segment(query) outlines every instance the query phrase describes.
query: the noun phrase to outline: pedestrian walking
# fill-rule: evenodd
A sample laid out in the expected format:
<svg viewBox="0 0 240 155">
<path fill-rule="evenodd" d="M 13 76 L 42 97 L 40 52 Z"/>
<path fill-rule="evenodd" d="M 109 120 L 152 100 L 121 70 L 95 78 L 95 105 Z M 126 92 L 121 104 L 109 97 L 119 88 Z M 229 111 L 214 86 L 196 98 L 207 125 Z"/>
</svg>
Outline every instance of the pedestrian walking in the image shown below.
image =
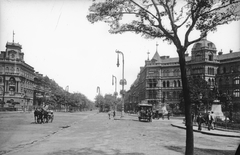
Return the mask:
<svg viewBox="0 0 240 155">
<path fill-rule="evenodd" d="M 113 119 L 115 119 L 115 114 L 116 114 L 114 109 L 113 114 Z"/>
<path fill-rule="evenodd" d="M 213 120 L 213 112 L 210 113 L 209 111 L 208 114 L 206 118 L 208 129 L 209 131 L 214 128 L 212 128 Z"/>
<path fill-rule="evenodd" d="M 197 118 L 198 128 L 199 131 L 203 130 L 202 129 L 202 123 L 206 121 L 205 120 L 202 116 L 201 113 L 200 113 Z"/>
<path fill-rule="evenodd" d="M 111 119 L 111 111 L 108 112 L 109 119 Z"/>
<path fill-rule="evenodd" d="M 211 116 L 212 120 L 211 125 L 211 129 L 214 130 L 215 126 L 215 119 L 216 119 L 215 115 L 213 111 L 211 111 Z"/>
<path fill-rule="evenodd" d="M 167 114 L 168 117 L 168 120 L 170 120 L 170 112 L 168 112 L 168 116 Z"/>
</svg>

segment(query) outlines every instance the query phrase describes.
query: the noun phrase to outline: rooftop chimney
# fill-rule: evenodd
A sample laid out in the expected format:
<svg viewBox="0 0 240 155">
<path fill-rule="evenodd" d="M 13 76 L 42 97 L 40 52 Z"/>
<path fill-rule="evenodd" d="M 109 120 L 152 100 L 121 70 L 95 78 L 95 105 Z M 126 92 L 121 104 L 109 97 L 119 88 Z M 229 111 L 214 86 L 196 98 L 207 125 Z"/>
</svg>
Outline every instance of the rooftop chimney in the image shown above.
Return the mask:
<svg viewBox="0 0 240 155">
<path fill-rule="evenodd" d="M 222 50 L 222 48 L 220 52 L 218 52 L 218 55 L 222 55 L 223 54 Z"/>
</svg>

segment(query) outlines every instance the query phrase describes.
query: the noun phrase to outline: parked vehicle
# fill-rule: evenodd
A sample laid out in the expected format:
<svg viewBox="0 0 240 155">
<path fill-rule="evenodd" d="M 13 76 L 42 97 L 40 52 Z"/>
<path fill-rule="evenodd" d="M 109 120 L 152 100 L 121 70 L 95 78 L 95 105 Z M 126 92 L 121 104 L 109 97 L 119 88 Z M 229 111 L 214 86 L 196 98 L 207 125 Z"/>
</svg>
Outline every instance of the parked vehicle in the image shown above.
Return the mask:
<svg viewBox="0 0 240 155">
<path fill-rule="evenodd" d="M 152 105 L 148 104 L 138 104 L 138 115 L 139 121 L 145 120 L 147 121 L 152 122 Z"/>
</svg>

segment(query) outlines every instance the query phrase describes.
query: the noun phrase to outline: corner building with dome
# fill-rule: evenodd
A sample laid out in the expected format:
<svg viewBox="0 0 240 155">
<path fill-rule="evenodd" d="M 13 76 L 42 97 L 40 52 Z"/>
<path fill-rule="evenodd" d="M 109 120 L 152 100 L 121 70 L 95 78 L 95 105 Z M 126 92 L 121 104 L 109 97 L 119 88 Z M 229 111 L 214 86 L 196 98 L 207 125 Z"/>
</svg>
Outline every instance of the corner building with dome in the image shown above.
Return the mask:
<svg viewBox="0 0 240 155">
<path fill-rule="evenodd" d="M 145 60 L 145 67 L 140 67 L 140 71 L 136 79 L 129 89 L 125 95 L 125 107 L 126 111 L 137 111 L 137 104 L 142 102 L 152 104 L 154 108 L 158 109 L 158 107 L 164 102 L 167 106 L 169 110 L 169 104 L 174 104 L 176 105 L 180 102 L 179 97 L 180 92 L 181 94 L 182 88 L 181 75 L 179 61 L 179 57 L 171 58 L 168 56 L 160 56 L 157 50 L 151 60 Z M 240 51 L 234 52 L 231 50 L 224 55 L 222 51 L 218 52 L 215 44 L 205 38 L 204 38 L 198 42 L 194 44 L 191 50 L 191 56 L 185 53 L 186 64 L 186 68 L 187 76 L 198 77 L 205 79 L 210 86 L 211 90 L 212 88 L 217 87 L 220 94 L 225 93 L 232 97 L 232 103 L 240 105 Z"/>
</svg>

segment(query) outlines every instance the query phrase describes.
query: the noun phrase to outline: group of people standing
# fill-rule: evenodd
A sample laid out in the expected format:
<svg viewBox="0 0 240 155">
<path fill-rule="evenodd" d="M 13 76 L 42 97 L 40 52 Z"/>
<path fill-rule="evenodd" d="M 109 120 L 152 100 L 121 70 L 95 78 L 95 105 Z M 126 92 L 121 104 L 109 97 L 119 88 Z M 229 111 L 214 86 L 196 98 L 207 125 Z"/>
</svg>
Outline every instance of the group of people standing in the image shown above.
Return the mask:
<svg viewBox="0 0 240 155">
<path fill-rule="evenodd" d="M 215 124 L 215 119 L 214 112 L 212 111 L 210 112 L 208 112 L 207 115 L 203 116 L 200 112 L 198 115 L 196 121 L 198 125 L 198 130 L 202 131 L 200 130 L 202 130 L 202 125 L 204 122 L 207 126 L 209 131 L 212 129 L 213 131 Z"/>
</svg>

